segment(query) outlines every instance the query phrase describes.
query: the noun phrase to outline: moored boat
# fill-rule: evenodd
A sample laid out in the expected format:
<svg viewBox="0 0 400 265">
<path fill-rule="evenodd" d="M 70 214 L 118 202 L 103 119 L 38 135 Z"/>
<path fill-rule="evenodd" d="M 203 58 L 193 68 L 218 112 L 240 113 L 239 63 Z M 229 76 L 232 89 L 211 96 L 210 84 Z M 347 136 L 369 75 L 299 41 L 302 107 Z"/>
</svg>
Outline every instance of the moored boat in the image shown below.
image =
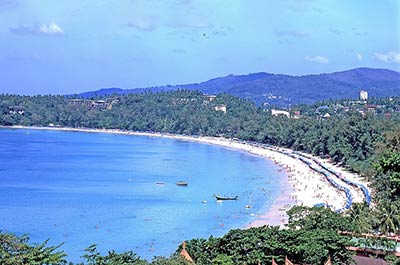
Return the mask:
<svg viewBox="0 0 400 265">
<path fill-rule="evenodd" d="M 237 200 L 238 198 L 237 194 L 236 196 L 222 196 L 214 194 L 214 197 L 218 200 Z"/>
<path fill-rule="evenodd" d="M 176 184 L 178 186 L 188 186 L 188 183 L 184 181 L 177 181 Z"/>
</svg>

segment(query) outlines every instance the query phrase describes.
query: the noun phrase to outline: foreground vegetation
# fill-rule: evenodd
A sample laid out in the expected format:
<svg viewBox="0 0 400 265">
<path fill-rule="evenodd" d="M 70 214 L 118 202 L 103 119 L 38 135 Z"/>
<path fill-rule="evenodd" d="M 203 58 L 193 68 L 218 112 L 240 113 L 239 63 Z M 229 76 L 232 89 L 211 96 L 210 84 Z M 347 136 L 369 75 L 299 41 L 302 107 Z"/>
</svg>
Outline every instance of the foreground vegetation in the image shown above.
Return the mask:
<svg viewBox="0 0 400 265">
<path fill-rule="evenodd" d="M 367 245 L 361 239 L 355 243 L 351 241 L 353 236 L 366 234 L 399 235 L 400 217 L 400 120 L 397 103 L 400 98 L 380 99 L 380 104 L 385 104 L 388 110 L 392 110 L 390 117 L 368 113 L 361 114 L 352 110 L 323 118 L 319 115 L 308 115 L 295 119 L 284 116 L 274 116 L 268 111 L 258 108 L 248 101 L 223 94 L 215 98 L 191 91 L 174 91 L 176 92 L 121 95 L 107 98 L 89 100 L 68 98 L 60 96 L 40 96 L 30 97 L 0 94 L 0 125 L 51 126 L 97 128 L 166 132 L 184 134 L 232 137 L 286 147 L 316 155 L 329 156 L 333 161 L 361 174 L 370 180 L 374 189 L 374 203 L 372 207 L 356 203 L 345 217 L 322 208 L 307 209 L 297 206 L 289 212 L 289 230 L 280 230 L 275 227 L 254 228 L 247 230 L 233 230 L 221 238 L 193 239 L 187 242 L 187 249 L 197 264 L 245 264 L 269 263 L 273 256 L 279 263 L 287 256 L 295 262 L 302 263 L 321 264 L 329 254 L 334 262 L 348 262 L 350 254 L 345 247 L 352 244 Z M 28 244 L 26 236 L 21 238 L 7 234 L 1 234 L 0 260 L 3 264 L 66 264 L 64 252 L 57 252 L 57 247 L 47 247 L 46 244 L 32 246 Z M 97 252 L 95 246 L 90 246 L 84 258 L 87 264 L 149 264 L 138 257 L 132 252 L 118 254 L 113 251 L 104 256 Z M 150 264 L 182 264 L 186 263 L 177 254 L 169 258 L 156 258 Z M 381 246 L 384 251 L 394 250 L 390 242 L 374 242 L 373 246 Z M 303 113 L 315 113 L 314 106 L 300 106 Z M 338 230 L 350 232 L 351 236 L 338 235 Z M 27 260 L 21 263 L 17 260 Z"/>
<path fill-rule="evenodd" d="M 354 235 L 342 235 L 337 232 L 342 230 L 351 231 L 356 231 L 358 222 L 353 214 L 343 216 L 328 209 L 320 207 L 309 208 L 301 206 L 295 206 L 288 212 L 289 218 L 288 229 L 267 226 L 243 230 L 239 229 L 229 231 L 226 235 L 220 238 L 211 237 L 207 239 L 200 238 L 187 241 L 186 249 L 197 265 L 219 264 L 270 264 L 273 257 L 278 263 L 283 264 L 286 256 L 292 261 L 299 264 L 323 264 L 329 255 L 334 264 L 350 264 L 352 254 L 346 247 L 352 245 L 362 245 L 366 242 L 353 243 Z M 47 242 L 36 245 L 29 245 L 27 236 L 18 237 L 12 234 L 0 233 L 0 261 L 4 264 L 73 264 L 67 262 L 65 253 L 57 250 L 59 246 L 46 246 Z M 92 245 L 87 248 L 85 253 L 82 257 L 84 261 L 78 264 L 86 264 L 90 265 L 101 264 L 171 265 L 192 264 L 179 255 L 182 249 L 181 245 L 171 257 L 156 257 L 150 262 L 142 259 L 131 251 L 117 253 L 113 250 L 104 255 L 98 252 L 96 246 Z M 387 253 L 393 251 L 394 245 L 388 241 L 382 240 L 376 240 L 373 244 L 380 247 Z M 395 258 L 389 255 L 388 260 L 395 260 Z"/>
</svg>

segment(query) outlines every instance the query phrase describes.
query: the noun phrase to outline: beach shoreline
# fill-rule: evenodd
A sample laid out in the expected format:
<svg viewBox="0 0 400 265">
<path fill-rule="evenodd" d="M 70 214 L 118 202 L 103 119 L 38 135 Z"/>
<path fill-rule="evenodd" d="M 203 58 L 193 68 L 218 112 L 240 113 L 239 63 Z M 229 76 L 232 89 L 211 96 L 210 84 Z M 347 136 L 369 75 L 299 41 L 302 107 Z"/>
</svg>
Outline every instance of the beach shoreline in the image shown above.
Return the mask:
<svg viewBox="0 0 400 265">
<path fill-rule="evenodd" d="M 295 205 L 312 206 L 319 203 L 325 203 L 338 208 L 345 204 L 345 196 L 332 187 L 328 181 L 314 172 L 306 165 L 300 161 L 283 153 L 291 150 L 277 147 L 271 148 L 265 148 L 233 139 L 218 137 L 180 135 L 167 133 L 153 132 L 144 132 L 128 131 L 116 129 L 99 129 L 79 128 L 57 127 L 17 126 L 1 126 L 0 128 L 17 129 L 48 130 L 52 130 L 74 132 L 101 133 L 142 136 L 155 137 L 161 137 L 185 141 L 195 142 L 214 145 L 246 152 L 254 155 L 258 155 L 272 161 L 283 170 L 286 170 L 285 178 L 280 180 L 282 185 L 281 193 L 271 206 L 246 225 L 246 228 L 266 225 L 279 226 L 283 227 L 287 222 L 287 218 L 286 211 Z M 335 167 L 336 171 L 350 179 L 355 180 L 367 186 L 357 175 L 347 172 L 343 168 Z M 362 194 L 358 192 L 354 192 L 354 202 L 363 201 Z M 314 157 L 323 163 L 332 165 L 327 161 Z"/>
</svg>

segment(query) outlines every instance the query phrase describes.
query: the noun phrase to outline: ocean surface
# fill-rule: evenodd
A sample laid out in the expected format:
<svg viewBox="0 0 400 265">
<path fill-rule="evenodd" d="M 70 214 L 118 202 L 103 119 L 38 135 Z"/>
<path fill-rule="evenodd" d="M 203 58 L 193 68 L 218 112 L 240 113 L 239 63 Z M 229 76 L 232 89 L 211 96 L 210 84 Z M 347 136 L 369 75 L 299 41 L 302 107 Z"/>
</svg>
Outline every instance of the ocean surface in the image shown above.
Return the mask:
<svg viewBox="0 0 400 265">
<path fill-rule="evenodd" d="M 103 254 L 108 250 L 124 251 L 132 250 L 147 260 L 160 255 L 168 256 L 175 251 L 182 241 L 199 237 L 220 236 L 234 228 L 243 228 L 259 214 L 267 210 L 271 204 L 279 195 L 283 184 L 280 180 L 284 175 L 272 161 L 236 150 L 210 145 L 164 138 L 96 133 L 16 129 L 0 129 L 0 230 L 22 235 L 28 232 L 32 242 L 40 243 L 49 238 L 49 244 L 54 245 L 64 242 L 61 248 L 67 252 L 69 261 L 79 261 L 86 247 L 95 243 Z M 239 195 L 238 201 L 216 202 L 212 194 Z M 176 181 L 187 181 L 189 186 L 181 187 L 176 185 Z M 246 209 L 245 205 L 251 205 L 252 209 Z"/>
</svg>

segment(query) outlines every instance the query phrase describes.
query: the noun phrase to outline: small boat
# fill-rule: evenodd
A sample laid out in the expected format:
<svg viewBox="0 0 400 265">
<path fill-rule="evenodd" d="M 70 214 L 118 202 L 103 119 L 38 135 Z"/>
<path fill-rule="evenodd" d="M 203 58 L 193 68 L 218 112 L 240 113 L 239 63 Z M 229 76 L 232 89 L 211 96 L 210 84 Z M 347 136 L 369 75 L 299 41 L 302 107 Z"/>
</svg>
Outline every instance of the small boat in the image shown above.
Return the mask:
<svg viewBox="0 0 400 265">
<path fill-rule="evenodd" d="M 188 186 L 188 183 L 184 181 L 179 181 L 175 183 L 177 184 L 175 185 L 180 186 Z"/>
<path fill-rule="evenodd" d="M 237 200 L 238 198 L 237 194 L 236 196 L 222 196 L 214 194 L 214 197 L 218 200 Z"/>
</svg>

